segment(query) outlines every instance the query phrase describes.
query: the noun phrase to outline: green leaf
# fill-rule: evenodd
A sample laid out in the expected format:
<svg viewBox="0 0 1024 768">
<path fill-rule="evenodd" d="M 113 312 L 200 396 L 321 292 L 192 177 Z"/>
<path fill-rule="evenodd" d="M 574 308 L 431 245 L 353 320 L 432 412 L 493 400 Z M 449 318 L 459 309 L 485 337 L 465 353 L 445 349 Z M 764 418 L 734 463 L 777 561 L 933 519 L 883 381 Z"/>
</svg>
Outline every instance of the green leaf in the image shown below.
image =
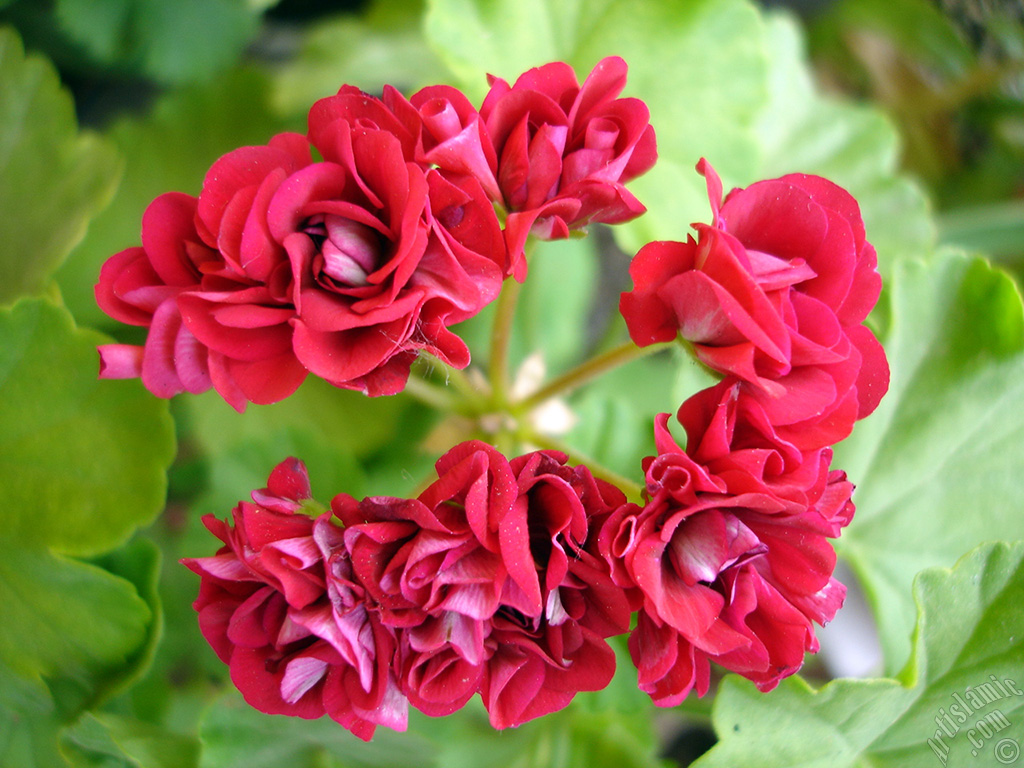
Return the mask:
<svg viewBox="0 0 1024 768">
<path fill-rule="evenodd" d="M 369 93 L 379 93 L 385 83 L 410 93 L 424 85 L 443 82 L 448 74 L 444 67 L 427 45 L 421 25 L 422 0 L 382 1 L 372 3 L 364 15 L 356 17 L 346 14 L 316 22 L 305 36 L 298 54 L 281 69 L 275 79 L 274 104 L 284 113 L 305 116 L 315 100 L 335 94 L 343 83 L 354 85 Z"/>
<path fill-rule="evenodd" d="M 13 766 L 65 765 L 65 759 L 57 755 L 63 728 L 83 711 L 109 698 L 135 680 L 150 664 L 160 626 L 158 601 L 155 593 L 159 554 L 152 544 L 141 540 L 94 563 L 84 563 L 36 549 L 0 544 L 0 601 L 4 606 L 4 622 L 0 629 L 0 743 L 0 765 Z"/>
<path fill-rule="evenodd" d="M 265 715 L 246 704 L 235 691 L 220 698 L 209 710 L 201 724 L 200 737 L 203 746 L 200 765 L 206 768 L 278 768 L 286 765 L 292 768 L 426 768 L 437 764 L 434 759 L 435 751 L 426 739 L 410 733 L 400 734 L 385 728 L 378 728 L 372 744 L 363 742 L 329 718 L 311 720 Z"/>
<path fill-rule="evenodd" d="M 56 716 L 55 706 L 47 688 L 39 677 L 29 678 L 19 676 L 9 665 L 6 659 L 0 657 L 0 763 L 7 768 L 36 768 L 49 765 L 58 766 L 62 764 L 57 748 L 58 732 L 62 725 Z"/>
<path fill-rule="evenodd" d="M 578 1 L 556 4 L 540 0 L 428 0 L 425 29 L 428 40 L 473 98 L 478 101 L 487 88 L 484 76 L 489 73 L 509 79 L 530 68 L 555 60 L 568 60 L 575 43 L 573 32 L 584 32 Z M 592 16 L 598 16 L 615 0 L 600 0 L 594 5 Z"/>
<path fill-rule="evenodd" d="M 890 389 L 875 414 L 857 425 L 851 437 L 837 447 L 833 466 L 844 468 L 856 486 L 857 516 L 837 543 L 837 549 L 854 567 L 876 612 L 887 668 L 891 673 L 906 660 L 913 613 L 910 592 L 912 577 L 921 569 L 953 561 L 964 550 L 986 540 L 1024 538 L 1024 488 L 1017 477 L 1024 453 L 1024 323 L 1020 296 L 1011 278 L 982 260 L 943 253 L 931 265 L 913 261 L 897 264 L 889 289 L 890 333 L 884 338 L 892 372 Z"/>
<path fill-rule="evenodd" d="M 0 601 L 4 606 L 4 620 L 0 627 L 0 660 L 19 677 L 44 681 L 53 688 L 60 712 L 74 712 L 100 691 L 111 675 L 117 676 L 144 644 L 152 617 L 151 609 L 140 597 L 132 584 L 96 566 L 53 555 L 40 550 L 13 546 L 6 540 L 0 547 Z M 0 701 L 10 704 L 5 694 Z"/>
<path fill-rule="evenodd" d="M 174 453 L 173 431 L 166 405 L 145 392 L 137 381 L 98 381 L 96 346 L 106 340 L 99 333 L 75 328 L 66 311 L 43 300 L 27 299 L 0 313 L 0 422 L 0 481 L 6 499 L 0 514 L 6 544 L 48 547 L 67 554 L 90 555 L 108 550 L 125 540 L 139 526 L 150 522 L 163 508 L 166 471 Z"/>
<path fill-rule="evenodd" d="M 974 205 L 943 212 L 939 222 L 942 242 L 973 251 L 984 252 L 989 256 L 1019 263 L 1024 256 L 1024 202 L 1016 199 L 1002 202 Z"/>
<path fill-rule="evenodd" d="M 91 217 L 104 207 L 115 187 L 119 173 L 119 163 L 113 146 L 91 133 L 78 133 L 71 97 L 61 87 L 58 74 L 49 62 L 36 56 L 26 56 L 16 32 L 0 28 L 0 152 L 0 280 L 0 305 L 8 303 L 20 295 L 38 293 L 46 286 L 51 275 L 82 236 Z"/>
<path fill-rule="evenodd" d="M 198 768 L 200 746 L 196 738 L 179 735 L 142 721 L 105 712 L 84 715 L 74 728 L 65 733 L 63 748 L 71 757 L 73 766 L 84 768 L 96 768 L 114 765 L 147 768 Z"/>
<path fill-rule="evenodd" d="M 126 69 L 166 83 L 183 83 L 207 78 L 235 62 L 256 30 L 256 15 L 244 0 L 180 0 L 170 3 L 159 0 L 57 0 L 56 15 L 63 30 L 99 63 L 109 67 Z"/>
<path fill-rule="evenodd" d="M 877 248 L 882 272 L 887 275 L 891 264 L 900 258 L 925 256 L 935 243 L 935 228 L 930 218 L 927 201 L 918 187 L 899 174 L 900 140 L 896 130 L 884 113 L 875 107 L 856 105 L 823 95 L 815 87 L 798 26 L 787 16 L 774 15 L 767 17 L 767 44 L 769 71 L 769 99 L 757 118 L 756 132 L 760 146 L 761 161 L 750 177 L 739 181 L 744 184 L 793 172 L 811 173 L 823 176 L 846 188 L 859 201 L 869 240 Z"/>
<path fill-rule="evenodd" d="M 109 137 L 126 158 L 124 177 L 111 203 L 91 224 L 86 236 L 56 275 L 66 304 L 80 324 L 100 327 L 113 324 L 96 306 L 93 289 L 104 261 L 115 253 L 140 243 L 141 220 L 144 210 L 157 195 L 170 191 L 198 194 L 207 170 L 218 157 L 237 147 L 265 143 L 276 133 L 288 127 L 273 115 L 268 105 L 269 80 L 259 72 L 238 69 L 209 84 L 170 92 L 158 101 L 150 114 L 141 119 L 124 117 L 115 122 L 109 130 Z"/>
<path fill-rule="evenodd" d="M 163 630 L 163 614 L 158 584 L 161 568 L 161 551 L 153 541 L 138 537 L 127 545 L 95 559 L 94 564 L 132 584 L 140 598 L 146 602 L 152 616 L 144 641 L 138 645 L 132 656 L 103 682 L 102 698 L 106 699 L 133 686 L 151 668 Z M 93 703 L 99 699 L 94 696 Z"/>
<path fill-rule="evenodd" d="M 842 768 L 869 765 L 875 768 L 923 768 L 939 765 L 959 766 L 1012 764 L 1019 753 L 1024 719 L 1024 690 L 1020 672 L 1024 665 L 1024 616 L 1019 609 L 1019 599 L 1024 590 L 1024 542 L 1012 546 L 1000 543 L 984 545 L 962 558 L 952 569 L 938 568 L 922 572 L 913 586 L 918 615 L 913 654 L 898 679 L 835 680 L 816 692 L 798 677 L 785 680 L 774 693 L 760 694 L 751 683 L 731 675 L 719 689 L 712 717 L 721 742 L 694 765 L 699 768 L 792 767 Z"/>
</svg>

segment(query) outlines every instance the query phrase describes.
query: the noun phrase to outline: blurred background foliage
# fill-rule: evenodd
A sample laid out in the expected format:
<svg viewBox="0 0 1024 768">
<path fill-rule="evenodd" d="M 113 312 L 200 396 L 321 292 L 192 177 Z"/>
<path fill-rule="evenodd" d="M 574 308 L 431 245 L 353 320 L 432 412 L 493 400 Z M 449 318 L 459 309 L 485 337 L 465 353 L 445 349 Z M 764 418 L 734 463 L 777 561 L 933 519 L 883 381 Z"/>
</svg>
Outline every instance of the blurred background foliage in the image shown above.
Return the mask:
<svg viewBox="0 0 1024 768">
<path fill-rule="evenodd" d="M 123 116 L 149 113 L 160 95 L 221 80 L 233 69 L 255 66 L 276 79 L 271 97 L 257 87 L 247 121 L 253 133 L 226 131 L 230 137 L 259 141 L 272 126 L 264 109 L 269 106 L 287 124 L 299 127 L 311 101 L 336 89 L 338 71 L 345 71 L 348 81 L 375 92 L 384 81 L 406 89 L 447 76 L 419 30 L 423 4 L 418 0 L 176 0 L 0 0 L 0 22 L 16 26 L 28 48 L 49 56 L 73 94 L 79 118 L 84 126 L 106 128 Z M 805 24 L 807 46 L 820 87 L 880 106 L 894 119 L 903 135 L 902 168 L 926 186 L 935 205 L 943 241 L 988 252 L 1020 270 L 1024 254 L 1024 4 L 1016 0 L 763 0 L 763 6 L 797 12 Z M 197 167 L 231 143 L 209 138 L 210 151 L 197 158 Z M 198 114 L 214 115 L 194 104 Z"/>
<path fill-rule="evenodd" d="M 105 333 L 138 343 L 138 330 L 115 326 L 97 308 L 91 292 L 101 263 L 114 252 L 138 242 L 141 214 L 152 198 L 169 189 L 198 194 L 205 171 L 219 155 L 284 130 L 303 131 L 308 107 L 346 81 L 375 93 L 387 82 L 408 93 L 421 86 L 566 48 L 591 65 L 599 52 L 557 25 L 610 2 L 583 0 L 561 4 L 542 35 L 529 26 L 543 1 L 381 0 L 0 0 L 0 83 L 0 303 L 30 295 L 1 318 L 0 393 L 7 404 L 44 403 L 35 414 L 11 406 L 0 422 L 0 451 L 19 458 L 1 469 L 10 505 L 0 516 L 8 534 L 0 544 L 0 598 L 9 618 L 0 629 L 0 761 L 7 768 L 58 765 L 99 767 L 520 765 L 653 766 L 664 750 L 685 766 L 713 742 L 707 700 L 654 718 L 625 661 L 611 688 L 530 726 L 495 735 L 479 707 L 451 719 L 413 718 L 411 734 L 381 733 L 369 748 L 333 724 L 270 719 L 244 706 L 225 683 L 225 671 L 199 635 L 191 605 L 196 581 L 177 559 L 210 553 L 213 542 L 198 520 L 206 512 L 222 517 L 288 453 L 307 461 L 316 496 L 412 493 L 438 455 L 470 428 L 402 398 L 371 400 L 311 380 L 286 402 L 235 414 L 214 394 L 156 402 L 134 382 L 95 382 L 93 349 Z M 896 265 L 902 256 L 929 259 L 946 245 L 987 253 L 1019 279 L 1024 273 L 1024 6 L 1017 0 L 763 0 L 768 22 L 741 0 L 667 0 L 625 12 L 641 32 L 662 26 L 692 35 L 631 43 L 653 56 L 676 52 L 693 68 L 683 74 L 655 65 L 633 67 L 630 88 L 674 119 L 657 123 L 665 170 L 636 182 L 651 215 L 615 234 L 626 251 L 654 235 L 682 237 L 687 222 L 705 217 L 706 197 L 691 169 L 699 153 L 709 153 L 729 185 L 799 169 L 828 174 L 858 194 L 885 272 L 906 275 L 895 309 L 956 306 L 948 315 L 919 313 L 913 323 L 884 303 L 873 320 L 881 331 L 897 318 L 890 353 L 934 361 L 880 414 L 840 455 L 858 481 L 875 472 L 843 552 L 879 603 L 889 673 L 904 669 L 915 609 L 908 583 L 917 569 L 951 561 L 992 532 L 950 522 L 945 539 L 886 572 L 885 538 L 894 520 L 913 533 L 936 507 L 907 505 L 884 518 L 894 488 L 931 472 L 906 460 L 987 417 L 999 426 L 963 472 L 982 486 L 988 471 L 1012 476 L 1022 417 L 978 405 L 1020 396 L 1020 298 L 1000 272 L 954 259 L 929 272 Z M 519 362 L 538 349 L 556 374 L 623 330 L 607 307 L 622 286 L 626 257 L 607 234 L 559 245 L 557 261 L 541 248 L 523 295 L 513 354 Z M 572 446 L 625 474 L 650 450 L 651 402 L 666 410 L 705 383 L 696 368 L 664 355 L 623 368 L 571 400 L 579 424 Z M 476 353 L 486 340 L 488 312 L 461 331 Z M 508 46 L 475 34 L 476 25 L 507 30 Z M 927 427 L 908 403 L 946 415 Z M 803 674 L 820 682 L 832 674 L 814 659 Z M 965 401 L 950 370 L 978 385 Z M 889 418 L 903 421 L 902 442 L 887 440 Z M 963 520 L 949 501 L 937 520 Z M 568 270 L 576 277 L 570 292 L 559 278 Z M 989 313 L 972 332 L 965 319 Z M 993 529 L 1007 520 L 991 510 Z"/>
</svg>

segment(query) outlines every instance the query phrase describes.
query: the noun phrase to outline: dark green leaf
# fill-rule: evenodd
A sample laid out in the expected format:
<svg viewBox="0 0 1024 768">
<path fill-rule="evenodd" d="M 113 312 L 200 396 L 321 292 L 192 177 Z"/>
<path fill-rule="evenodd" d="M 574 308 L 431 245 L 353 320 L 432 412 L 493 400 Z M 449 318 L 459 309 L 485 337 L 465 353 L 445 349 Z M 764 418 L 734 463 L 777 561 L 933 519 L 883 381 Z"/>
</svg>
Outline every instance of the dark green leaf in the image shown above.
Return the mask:
<svg viewBox="0 0 1024 768">
<path fill-rule="evenodd" d="M 89 53 L 94 60 L 105 66 L 125 69 L 167 83 L 182 83 L 206 78 L 235 62 L 256 29 L 256 15 L 245 0 L 180 0 L 171 4 L 160 0 L 57 0 L 56 14 L 63 29 Z"/>
</svg>

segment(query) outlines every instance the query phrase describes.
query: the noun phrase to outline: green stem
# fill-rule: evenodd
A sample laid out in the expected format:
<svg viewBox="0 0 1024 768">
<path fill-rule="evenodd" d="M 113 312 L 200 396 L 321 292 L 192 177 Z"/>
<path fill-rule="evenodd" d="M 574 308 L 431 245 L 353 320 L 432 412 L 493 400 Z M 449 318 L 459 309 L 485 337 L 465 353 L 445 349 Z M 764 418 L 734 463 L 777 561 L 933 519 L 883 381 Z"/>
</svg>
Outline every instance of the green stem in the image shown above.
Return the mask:
<svg viewBox="0 0 1024 768">
<path fill-rule="evenodd" d="M 553 397 L 566 394 L 611 370 L 634 360 L 658 352 L 670 344 L 655 344 L 644 347 L 637 346 L 631 340 L 616 347 L 597 355 L 549 382 L 540 389 L 514 404 L 517 412 L 524 413 L 529 411 Z"/>
<path fill-rule="evenodd" d="M 410 375 L 404 391 L 421 402 L 430 406 L 441 412 L 451 412 L 459 410 L 456 401 L 448 391 L 430 383 L 415 375 Z"/>
<path fill-rule="evenodd" d="M 474 385 L 470 379 L 463 370 L 458 369 L 445 365 L 446 379 L 460 392 L 462 396 L 474 402 L 477 401 L 488 394 L 478 387 Z"/>
<path fill-rule="evenodd" d="M 605 467 L 588 456 L 568 445 L 559 439 L 546 435 L 536 433 L 526 436 L 526 440 L 544 450 L 554 450 L 564 453 L 572 463 L 585 465 L 592 475 L 617 487 L 626 495 L 629 500 L 639 503 L 643 503 L 642 498 L 643 486 Z"/>
<path fill-rule="evenodd" d="M 508 393 L 510 386 L 509 363 L 509 345 L 516 306 L 521 286 L 515 279 L 507 279 L 497 300 L 496 310 L 491 337 L 489 367 L 489 377 L 493 395 L 493 403 L 500 408 L 504 408 L 508 401 Z"/>
</svg>

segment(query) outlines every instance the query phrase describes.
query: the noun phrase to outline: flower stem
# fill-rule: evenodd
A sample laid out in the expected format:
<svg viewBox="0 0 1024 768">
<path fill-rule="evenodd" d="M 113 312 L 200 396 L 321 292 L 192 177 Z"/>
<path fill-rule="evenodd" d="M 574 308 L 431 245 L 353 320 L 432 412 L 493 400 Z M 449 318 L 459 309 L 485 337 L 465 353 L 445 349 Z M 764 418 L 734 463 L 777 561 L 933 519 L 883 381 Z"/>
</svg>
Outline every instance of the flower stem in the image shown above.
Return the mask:
<svg viewBox="0 0 1024 768">
<path fill-rule="evenodd" d="M 503 408 L 507 403 L 510 384 L 509 367 L 509 345 L 516 306 L 521 286 L 515 279 L 507 279 L 497 300 L 496 310 L 491 337 L 489 367 L 488 373 L 493 394 L 493 404 Z"/>
<path fill-rule="evenodd" d="M 449 392 L 415 375 L 411 375 L 408 380 L 404 391 L 423 403 L 432 407 L 441 412 L 450 412 L 458 410 L 456 401 Z"/>
<path fill-rule="evenodd" d="M 514 404 L 517 412 L 528 412 L 552 397 L 566 394 L 611 370 L 634 360 L 658 352 L 672 343 L 650 345 L 645 347 L 639 347 L 630 340 L 620 345 L 597 355 L 549 382 L 538 390 Z"/>
</svg>

